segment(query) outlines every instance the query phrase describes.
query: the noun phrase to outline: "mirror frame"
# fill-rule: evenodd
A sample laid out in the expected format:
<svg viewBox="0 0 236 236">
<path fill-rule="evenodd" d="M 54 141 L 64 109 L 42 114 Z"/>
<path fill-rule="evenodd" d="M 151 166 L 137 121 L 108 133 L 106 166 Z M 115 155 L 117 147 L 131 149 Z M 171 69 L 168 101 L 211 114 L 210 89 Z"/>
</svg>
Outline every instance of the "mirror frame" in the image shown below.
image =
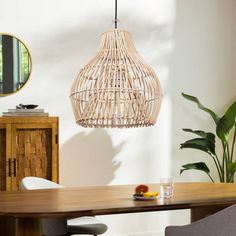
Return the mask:
<svg viewBox="0 0 236 236">
<path fill-rule="evenodd" d="M 6 96 L 13 95 L 18 92 L 23 88 L 25 87 L 25 86 L 28 82 L 31 76 L 32 72 L 32 66 L 33 68 L 32 63 L 33 65 L 32 61 L 32 57 L 28 46 L 17 36 L 11 33 L 1 32 L 0 31 L 0 36 L 11 36 L 11 37 L 16 39 L 17 40 L 24 46 L 27 51 L 29 56 L 30 68 L 28 76 L 28 78 L 20 88 L 10 93 L 0 93 L 0 97 L 4 97 Z"/>
</svg>

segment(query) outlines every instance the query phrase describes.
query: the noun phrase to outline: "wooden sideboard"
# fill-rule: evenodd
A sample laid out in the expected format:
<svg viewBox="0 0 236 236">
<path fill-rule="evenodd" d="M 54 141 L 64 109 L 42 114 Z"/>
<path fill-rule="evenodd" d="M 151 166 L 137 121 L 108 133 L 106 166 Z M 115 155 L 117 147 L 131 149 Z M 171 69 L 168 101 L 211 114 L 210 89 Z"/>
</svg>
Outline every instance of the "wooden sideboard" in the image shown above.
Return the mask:
<svg viewBox="0 0 236 236">
<path fill-rule="evenodd" d="M 58 183 L 58 117 L 34 117 L 0 117 L 0 190 L 14 191 L 19 189 L 20 180 L 26 176 L 35 176 L 45 178 Z"/>
</svg>

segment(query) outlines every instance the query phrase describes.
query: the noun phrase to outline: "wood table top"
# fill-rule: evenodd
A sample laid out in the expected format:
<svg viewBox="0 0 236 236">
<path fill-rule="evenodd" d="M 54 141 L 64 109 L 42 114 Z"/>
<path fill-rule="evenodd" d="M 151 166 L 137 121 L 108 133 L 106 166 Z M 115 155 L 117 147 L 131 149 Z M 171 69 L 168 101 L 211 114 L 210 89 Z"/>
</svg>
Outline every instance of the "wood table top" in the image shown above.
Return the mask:
<svg viewBox="0 0 236 236">
<path fill-rule="evenodd" d="M 76 217 L 86 215 L 101 215 L 127 213 L 168 210 L 183 209 L 190 209 L 204 206 L 223 205 L 231 205 L 236 203 L 236 184 L 212 183 L 199 183 L 194 182 L 190 183 L 175 183 L 174 190 L 174 198 L 166 200 L 159 199 L 151 201 L 141 201 L 133 200 L 132 196 L 135 186 L 133 185 L 119 185 L 96 187 L 89 187 L 69 188 L 59 189 L 37 190 L 33 190 L 13 192 L 0 192 L 0 216 L 27 217 L 35 217 L 39 218 L 44 217 Z M 150 191 L 159 191 L 159 184 L 148 184 Z"/>
</svg>

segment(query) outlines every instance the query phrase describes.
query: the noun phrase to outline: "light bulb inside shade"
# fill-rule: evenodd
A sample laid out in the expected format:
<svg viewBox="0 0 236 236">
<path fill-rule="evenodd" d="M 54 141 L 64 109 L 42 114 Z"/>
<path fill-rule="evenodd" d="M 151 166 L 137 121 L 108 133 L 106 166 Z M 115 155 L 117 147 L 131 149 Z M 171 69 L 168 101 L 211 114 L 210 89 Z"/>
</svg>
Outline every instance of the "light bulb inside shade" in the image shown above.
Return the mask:
<svg viewBox="0 0 236 236">
<path fill-rule="evenodd" d="M 73 83 L 70 96 L 75 117 L 78 124 L 84 127 L 91 127 L 104 128 L 108 127 L 117 128 L 124 128 L 150 126 L 155 124 L 160 108 L 162 96 L 160 84 L 154 71 L 149 65 L 145 63 L 136 50 L 133 44 L 131 36 L 129 32 L 115 29 L 105 32 L 102 36 L 100 48 L 97 54 L 88 64 L 83 67 L 74 83 Z"/>
</svg>

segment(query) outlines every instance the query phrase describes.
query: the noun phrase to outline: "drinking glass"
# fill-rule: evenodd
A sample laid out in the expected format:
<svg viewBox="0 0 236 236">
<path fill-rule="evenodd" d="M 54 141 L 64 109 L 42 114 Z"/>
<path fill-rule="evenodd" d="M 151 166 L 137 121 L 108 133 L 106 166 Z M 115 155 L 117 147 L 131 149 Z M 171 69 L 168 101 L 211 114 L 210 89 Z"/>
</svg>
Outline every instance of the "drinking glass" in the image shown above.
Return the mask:
<svg viewBox="0 0 236 236">
<path fill-rule="evenodd" d="M 160 181 L 160 197 L 163 198 L 172 198 L 173 196 L 174 185 L 173 180 L 172 178 L 161 178 Z"/>
</svg>

